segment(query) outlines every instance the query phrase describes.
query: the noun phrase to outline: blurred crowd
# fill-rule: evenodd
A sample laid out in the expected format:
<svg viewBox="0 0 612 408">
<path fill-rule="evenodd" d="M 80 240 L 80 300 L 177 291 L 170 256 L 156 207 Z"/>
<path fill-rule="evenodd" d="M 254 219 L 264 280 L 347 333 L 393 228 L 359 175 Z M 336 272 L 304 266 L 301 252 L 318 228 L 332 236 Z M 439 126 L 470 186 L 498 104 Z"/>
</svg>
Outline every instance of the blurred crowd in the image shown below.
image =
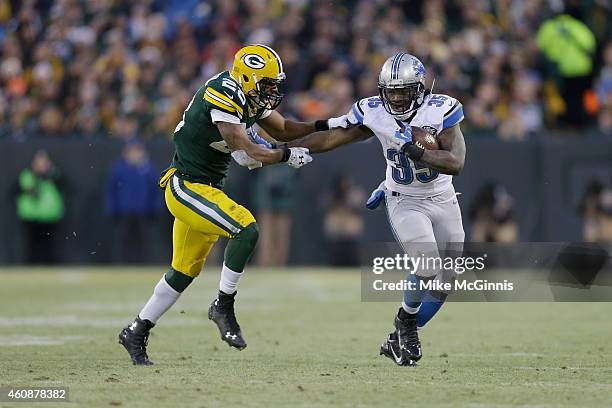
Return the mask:
<svg viewBox="0 0 612 408">
<path fill-rule="evenodd" d="M 603 242 L 612 243 L 612 189 L 603 181 L 599 179 L 593 179 L 587 186 L 579 211 L 583 218 L 583 240 L 586 242 Z"/>
<path fill-rule="evenodd" d="M 466 130 L 496 132 L 502 139 L 523 140 L 545 128 L 595 129 L 609 136 L 612 132 L 612 49 L 609 1 L 601 0 L 574 1 L 550 0 L 399 0 L 320 1 L 290 0 L 142 0 L 137 2 L 116 0 L 0 0 L 0 136 L 19 139 L 51 135 L 128 139 L 136 135 L 143 138 L 169 137 L 194 91 L 212 75 L 229 67 L 236 50 L 245 43 L 262 43 L 274 46 L 283 59 L 288 79 L 284 90 L 288 95 L 280 108 L 287 114 L 307 121 L 344 113 L 354 99 L 377 94 L 377 73 L 384 59 L 400 50 L 407 50 L 423 60 L 437 92 L 447 93 L 463 101 L 466 113 Z"/>
<path fill-rule="evenodd" d="M 481 186 L 470 205 L 468 214 L 471 222 L 471 229 L 468 234 L 470 242 L 493 242 L 510 243 L 519 241 L 520 230 L 518 221 L 516 217 L 514 205 L 515 200 L 507 190 L 504 185 L 491 181 L 487 181 Z"/>
</svg>

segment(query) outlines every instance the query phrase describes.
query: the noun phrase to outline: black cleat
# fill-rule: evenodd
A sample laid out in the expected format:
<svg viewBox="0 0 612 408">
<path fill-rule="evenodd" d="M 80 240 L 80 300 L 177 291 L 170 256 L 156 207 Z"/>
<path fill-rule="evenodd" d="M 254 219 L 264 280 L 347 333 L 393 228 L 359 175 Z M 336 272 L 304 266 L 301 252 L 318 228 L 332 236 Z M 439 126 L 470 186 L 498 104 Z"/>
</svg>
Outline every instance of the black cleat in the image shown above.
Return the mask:
<svg viewBox="0 0 612 408">
<path fill-rule="evenodd" d="M 400 310 L 396 316 L 394 323 L 396 330 L 399 348 L 400 352 L 404 359 L 409 360 L 418 361 L 422 356 L 420 343 L 417 332 L 417 324 L 416 315 L 414 314 L 400 313 L 404 310 L 400 308 Z M 399 318 L 400 314 L 404 314 L 405 318 Z"/>
<path fill-rule="evenodd" d="M 236 319 L 234 311 L 234 299 L 237 292 L 231 295 L 219 292 L 218 298 L 212 302 L 208 310 L 208 318 L 214 322 L 219 329 L 222 340 L 226 342 L 232 347 L 242 350 L 247 346 L 246 342 L 242 336 L 240 327 Z"/>
<path fill-rule="evenodd" d="M 138 316 L 131 324 L 122 329 L 118 336 L 118 342 L 123 345 L 128 352 L 134 365 L 153 365 L 153 362 L 149 360 L 146 350 L 150 329 L 156 326 L 148 320 L 141 320 Z"/>
<path fill-rule="evenodd" d="M 396 332 L 390 333 L 381 346 L 380 351 L 380 355 L 384 355 L 394 361 L 397 365 L 402 366 L 415 366 L 417 365 L 415 361 L 410 359 L 406 359 L 402 354 L 400 350 L 399 344 Z"/>
</svg>

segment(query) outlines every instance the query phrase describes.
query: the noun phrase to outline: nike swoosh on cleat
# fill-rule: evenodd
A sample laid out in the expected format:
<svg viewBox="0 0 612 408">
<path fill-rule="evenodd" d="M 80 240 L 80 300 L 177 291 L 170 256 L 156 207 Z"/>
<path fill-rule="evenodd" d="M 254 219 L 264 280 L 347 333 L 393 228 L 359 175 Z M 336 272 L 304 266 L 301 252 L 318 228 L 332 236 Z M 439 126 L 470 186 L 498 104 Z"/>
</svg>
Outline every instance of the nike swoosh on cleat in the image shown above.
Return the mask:
<svg viewBox="0 0 612 408">
<path fill-rule="evenodd" d="M 396 363 L 399 365 L 401 365 L 403 361 L 401 354 L 399 355 L 401 356 L 396 355 L 396 354 L 392 345 L 389 346 L 389 347 Z"/>
</svg>

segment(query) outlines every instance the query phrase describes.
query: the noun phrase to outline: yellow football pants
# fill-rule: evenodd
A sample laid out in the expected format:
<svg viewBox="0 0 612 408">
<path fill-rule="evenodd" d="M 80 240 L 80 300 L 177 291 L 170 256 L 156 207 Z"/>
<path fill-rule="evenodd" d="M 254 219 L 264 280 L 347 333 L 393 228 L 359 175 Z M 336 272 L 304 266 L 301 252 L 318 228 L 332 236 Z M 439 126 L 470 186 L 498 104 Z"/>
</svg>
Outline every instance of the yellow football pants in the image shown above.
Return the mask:
<svg viewBox="0 0 612 408">
<path fill-rule="evenodd" d="M 194 278 L 198 276 L 210 251 L 220 236 L 232 238 L 243 228 L 256 221 L 249 210 L 233 201 L 222 191 L 209 185 L 185 181 L 174 175 L 173 172 L 164 176 L 160 182 L 161 187 L 165 184 L 165 199 L 168 209 L 175 218 L 173 229 L 173 246 L 172 269 Z"/>
</svg>

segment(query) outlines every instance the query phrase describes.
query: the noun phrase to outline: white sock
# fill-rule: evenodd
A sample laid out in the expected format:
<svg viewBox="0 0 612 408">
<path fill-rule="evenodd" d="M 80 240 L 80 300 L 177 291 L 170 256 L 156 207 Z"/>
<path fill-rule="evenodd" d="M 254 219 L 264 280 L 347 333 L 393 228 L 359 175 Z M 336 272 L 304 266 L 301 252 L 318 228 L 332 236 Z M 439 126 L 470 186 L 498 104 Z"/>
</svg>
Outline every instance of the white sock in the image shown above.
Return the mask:
<svg viewBox="0 0 612 408">
<path fill-rule="evenodd" d="M 166 281 L 163 275 L 161 279 L 155 287 L 153 294 L 139 314 L 140 319 L 144 320 L 148 320 L 154 323 L 175 303 L 181 294 L 171 287 Z"/>
<path fill-rule="evenodd" d="M 219 287 L 221 291 L 227 294 L 232 294 L 237 291 L 239 282 L 243 274 L 244 273 L 239 273 L 234 271 L 229 268 L 224 264 L 223 265 L 220 281 Z"/>
<path fill-rule="evenodd" d="M 405 312 L 411 314 L 416 314 L 419 310 L 421 305 L 419 303 L 419 306 L 415 308 L 408 306 L 406 303 L 402 302 L 402 307 Z"/>
</svg>

